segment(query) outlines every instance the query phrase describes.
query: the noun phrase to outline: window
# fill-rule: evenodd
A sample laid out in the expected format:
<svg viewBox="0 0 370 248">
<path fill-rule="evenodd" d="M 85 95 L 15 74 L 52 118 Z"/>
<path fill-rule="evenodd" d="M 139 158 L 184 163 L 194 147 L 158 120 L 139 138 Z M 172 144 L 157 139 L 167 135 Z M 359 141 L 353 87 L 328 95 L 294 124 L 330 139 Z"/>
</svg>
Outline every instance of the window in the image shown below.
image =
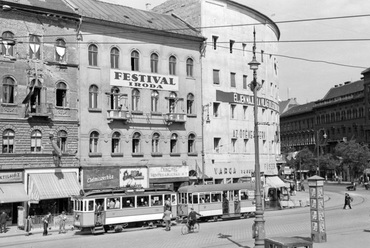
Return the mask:
<svg viewBox="0 0 370 248">
<path fill-rule="evenodd" d="M 190 134 L 188 137 L 188 153 L 194 153 L 196 152 L 195 147 L 195 136 L 194 134 Z"/>
<path fill-rule="evenodd" d="M 213 116 L 215 117 L 219 117 L 219 109 L 220 103 L 213 103 Z"/>
<path fill-rule="evenodd" d="M 218 37 L 216 36 L 212 36 L 213 47 L 215 51 L 217 48 L 217 43 Z"/>
<path fill-rule="evenodd" d="M 247 153 L 248 149 L 248 139 L 244 139 L 244 153 Z"/>
<path fill-rule="evenodd" d="M 159 143 L 160 135 L 158 133 L 154 133 L 152 137 L 152 153 L 159 153 Z"/>
<path fill-rule="evenodd" d="M 187 77 L 193 77 L 193 60 L 190 58 L 188 58 L 186 64 L 186 69 Z"/>
<path fill-rule="evenodd" d="M 264 50 L 261 50 L 261 63 L 265 62 L 264 61 Z"/>
<path fill-rule="evenodd" d="M 190 93 L 189 93 L 187 97 L 187 114 L 193 114 L 194 112 L 194 95 Z"/>
<path fill-rule="evenodd" d="M 56 87 L 56 106 L 61 107 L 67 107 L 67 85 L 63 82 L 59 82 Z"/>
<path fill-rule="evenodd" d="M 93 131 L 90 135 L 89 148 L 89 152 L 92 153 L 96 153 L 98 152 L 99 138 L 99 133 L 97 131 Z"/>
<path fill-rule="evenodd" d="M 5 103 L 15 103 L 15 82 L 13 78 L 9 77 L 5 77 L 3 80 L 3 97 L 2 102 Z"/>
<path fill-rule="evenodd" d="M 242 47 L 243 55 L 244 57 L 246 53 L 246 43 L 242 43 Z"/>
<path fill-rule="evenodd" d="M 43 110 L 39 107 L 42 103 L 42 84 L 40 80 L 38 80 L 36 81 L 34 78 L 31 82 L 29 89 L 29 96 L 30 94 L 29 100 L 29 104 L 31 108 L 31 113 L 38 113 Z M 27 98 L 26 96 L 25 101 Z"/>
<path fill-rule="evenodd" d="M 151 112 L 158 112 L 158 105 L 159 99 L 159 95 L 158 91 L 152 91 L 151 96 Z"/>
<path fill-rule="evenodd" d="M 38 130 L 34 130 L 31 134 L 31 152 L 41 152 L 41 147 L 42 135 L 40 131 Z"/>
<path fill-rule="evenodd" d="M 30 48 L 29 49 L 29 57 L 32 59 L 40 59 L 40 42 L 40 38 L 38 36 L 34 35 L 30 35 L 29 44 Z"/>
<path fill-rule="evenodd" d="M 66 48 L 66 44 L 64 40 L 62 39 L 57 39 L 55 45 L 55 55 L 56 61 L 60 62 L 64 62 L 65 60 Z"/>
<path fill-rule="evenodd" d="M 132 92 L 132 110 L 135 111 L 139 111 L 140 95 L 140 91 L 136 89 L 135 88 Z"/>
<path fill-rule="evenodd" d="M 215 153 L 220 153 L 220 149 L 221 145 L 220 147 L 221 138 L 214 138 L 214 149 Z"/>
<path fill-rule="evenodd" d="M 234 139 L 231 139 L 232 149 L 232 153 L 236 153 L 236 141 L 238 140 Z"/>
<path fill-rule="evenodd" d="M 151 68 L 151 72 L 154 73 L 158 73 L 158 55 L 154 53 L 152 53 L 151 56 L 151 64 L 150 62 Z"/>
<path fill-rule="evenodd" d="M 243 106 L 243 119 L 246 120 L 248 116 L 248 106 Z"/>
<path fill-rule="evenodd" d="M 176 58 L 174 56 L 170 56 L 169 61 L 169 75 L 176 75 Z"/>
<path fill-rule="evenodd" d="M 247 89 L 248 88 L 247 77 L 246 75 L 243 75 L 243 89 Z"/>
<path fill-rule="evenodd" d="M 119 100 L 120 96 L 120 91 L 118 87 L 112 87 L 111 91 L 110 104 L 111 110 L 117 110 L 121 108 Z"/>
<path fill-rule="evenodd" d="M 60 148 L 61 152 L 65 153 L 67 149 L 67 132 L 62 130 L 57 133 L 57 146 Z"/>
<path fill-rule="evenodd" d="M 118 48 L 115 47 L 111 49 L 110 58 L 111 64 L 111 68 L 114 69 L 118 69 L 119 67 L 119 52 Z"/>
<path fill-rule="evenodd" d="M 89 66 L 97 66 L 98 64 L 97 59 L 98 61 L 98 47 L 96 45 L 92 44 L 88 47 L 88 60 Z"/>
<path fill-rule="evenodd" d="M 6 31 L 7 32 L 3 32 L 2 37 L 2 54 L 6 56 L 14 56 L 14 48 L 13 50 L 14 42 L 14 35 L 12 32 Z"/>
<path fill-rule="evenodd" d="M 230 40 L 229 43 L 230 54 L 231 53 L 233 53 L 233 46 L 235 42 L 234 40 Z"/>
<path fill-rule="evenodd" d="M 169 98 L 169 113 L 176 113 L 176 104 L 178 100 L 177 98 L 177 94 L 173 92 L 171 92 Z"/>
<path fill-rule="evenodd" d="M 177 148 L 178 136 L 177 134 L 173 134 L 171 135 L 170 146 L 170 153 L 177 153 Z"/>
<path fill-rule="evenodd" d="M 235 119 L 236 117 L 235 113 L 236 105 L 232 104 L 230 106 L 230 113 L 231 119 Z"/>
<path fill-rule="evenodd" d="M 92 85 L 91 87 L 90 85 L 89 92 L 89 108 L 94 109 L 98 108 L 98 87 L 96 85 Z"/>
<path fill-rule="evenodd" d="M 3 137 L 2 153 L 14 153 L 14 141 L 15 135 L 14 131 L 10 129 L 6 129 L 3 133 Z"/>
<path fill-rule="evenodd" d="M 213 70 L 213 83 L 218 85 L 220 84 L 220 80 L 219 73 L 221 71 L 217 70 Z"/>
<path fill-rule="evenodd" d="M 234 73 L 230 73 L 230 86 L 232 87 L 236 87 L 236 83 L 235 78 L 236 74 Z"/>
<path fill-rule="evenodd" d="M 134 71 L 139 71 L 139 53 L 137 51 L 133 51 L 131 54 L 131 70 Z"/>
<path fill-rule="evenodd" d="M 135 154 L 140 153 L 141 149 L 140 148 L 140 143 L 141 137 L 140 133 L 136 132 L 137 133 L 134 133 L 132 140 L 132 153 L 137 153 Z"/>
<path fill-rule="evenodd" d="M 111 153 L 120 153 L 120 140 L 121 134 L 118 132 L 114 132 L 112 136 L 112 142 Z"/>
</svg>

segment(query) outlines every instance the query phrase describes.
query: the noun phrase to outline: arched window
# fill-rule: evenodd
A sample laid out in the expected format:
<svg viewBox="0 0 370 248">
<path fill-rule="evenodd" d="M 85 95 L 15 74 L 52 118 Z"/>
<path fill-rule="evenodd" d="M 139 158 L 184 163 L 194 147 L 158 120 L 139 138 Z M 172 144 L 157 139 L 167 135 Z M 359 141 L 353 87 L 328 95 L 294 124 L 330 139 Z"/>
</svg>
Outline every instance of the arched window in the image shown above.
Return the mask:
<svg viewBox="0 0 370 248">
<path fill-rule="evenodd" d="M 159 153 L 159 143 L 160 135 L 158 133 L 154 133 L 152 137 L 152 153 Z"/>
<path fill-rule="evenodd" d="M 41 44 L 40 39 L 38 36 L 34 35 L 30 35 L 29 44 L 30 48 L 29 49 L 29 57 L 32 59 L 40 59 L 40 48 Z"/>
<path fill-rule="evenodd" d="M 99 138 L 99 133 L 97 131 L 93 131 L 90 135 L 89 148 L 89 152 L 92 153 L 96 153 L 98 152 Z"/>
<path fill-rule="evenodd" d="M 42 142 L 42 136 L 41 131 L 37 130 L 34 130 L 31 134 L 31 152 L 41 152 Z"/>
<path fill-rule="evenodd" d="M 177 146 L 178 140 L 178 136 L 177 134 L 173 134 L 171 135 L 170 146 L 170 153 L 177 153 L 178 149 Z"/>
<path fill-rule="evenodd" d="M 171 92 L 169 98 L 168 97 L 169 103 L 169 113 L 176 113 L 177 108 L 176 107 L 178 99 L 177 98 L 177 94 L 175 92 Z"/>
<path fill-rule="evenodd" d="M 187 77 L 193 77 L 193 60 L 190 58 L 188 58 L 186 64 L 186 69 Z"/>
<path fill-rule="evenodd" d="M 3 80 L 3 103 L 15 103 L 15 82 L 13 78 L 9 77 L 5 77 Z"/>
<path fill-rule="evenodd" d="M 112 148 L 111 152 L 114 153 L 120 153 L 121 149 L 120 148 L 120 142 L 121 134 L 118 132 L 114 132 L 112 136 Z"/>
<path fill-rule="evenodd" d="M 57 144 L 60 149 L 62 152 L 66 152 L 67 144 L 67 132 L 62 130 L 57 133 Z"/>
<path fill-rule="evenodd" d="M 176 75 L 176 58 L 174 56 L 170 56 L 169 61 L 169 74 L 172 75 Z"/>
<path fill-rule="evenodd" d="M 114 69 L 118 69 L 119 67 L 119 50 L 115 47 L 111 49 L 110 57 L 111 59 L 111 68 Z"/>
<path fill-rule="evenodd" d="M 158 73 L 158 55 L 154 53 L 152 53 L 151 56 L 151 72 L 154 73 Z"/>
<path fill-rule="evenodd" d="M 159 99 L 159 95 L 158 91 L 154 90 L 151 93 L 151 112 L 158 112 L 158 105 Z"/>
<path fill-rule="evenodd" d="M 116 110 L 121 108 L 119 100 L 120 96 L 120 91 L 118 87 L 112 87 L 111 91 L 110 106 L 112 110 Z"/>
<path fill-rule="evenodd" d="M 194 95 L 191 93 L 189 93 L 187 97 L 187 114 L 193 114 L 194 112 Z"/>
<path fill-rule="evenodd" d="M 140 140 L 141 142 L 141 137 L 140 133 L 137 132 L 133 134 L 132 143 L 132 153 L 136 154 L 139 153 L 140 153 L 141 149 L 140 144 L 141 146 L 140 142 L 141 144 Z"/>
<path fill-rule="evenodd" d="M 2 54 L 6 56 L 14 56 L 14 51 L 13 47 L 15 42 L 14 39 L 14 35 L 12 32 L 8 31 L 2 33 Z"/>
<path fill-rule="evenodd" d="M 3 133 L 3 136 L 2 153 L 14 153 L 14 141 L 15 135 L 14 131 L 10 129 L 6 129 Z"/>
<path fill-rule="evenodd" d="M 137 51 L 133 51 L 131 54 L 131 70 L 134 71 L 139 71 L 139 53 Z"/>
<path fill-rule="evenodd" d="M 89 108 L 94 109 L 98 108 L 98 87 L 95 85 L 91 85 L 89 89 Z"/>
<path fill-rule="evenodd" d="M 135 88 L 132 92 L 132 110 L 135 111 L 139 111 L 140 95 L 140 91 L 136 89 Z"/>
<path fill-rule="evenodd" d="M 55 55 L 56 61 L 60 62 L 64 62 L 65 61 L 66 47 L 66 42 L 62 39 L 57 39 L 55 45 Z"/>
<path fill-rule="evenodd" d="M 353 111 L 353 118 L 358 118 L 358 112 L 357 108 L 354 108 Z"/>
<path fill-rule="evenodd" d="M 196 149 L 195 151 L 195 136 L 194 134 L 190 134 L 188 137 L 188 153 L 195 153 Z"/>
<path fill-rule="evenodd" d="M 88 60 L 89 66 L 97 66 L 98 64 L 97 59 L 98 61 L 98 47 L 96 45 L 92 44 L 88 47 Z"/>
<path fill-rule="evenodd" d="M 56 87 L 56 106 L 61 107 L 67 107 L 67 85 L 63 82 L 59 82 Z"/>
</svg>

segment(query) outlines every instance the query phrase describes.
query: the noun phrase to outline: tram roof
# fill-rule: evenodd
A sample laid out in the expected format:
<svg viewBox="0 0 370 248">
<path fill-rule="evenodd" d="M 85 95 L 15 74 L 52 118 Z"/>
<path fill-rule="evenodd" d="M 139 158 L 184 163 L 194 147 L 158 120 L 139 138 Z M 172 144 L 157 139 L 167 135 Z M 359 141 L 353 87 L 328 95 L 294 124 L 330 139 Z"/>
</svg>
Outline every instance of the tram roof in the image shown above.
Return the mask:
<svg viewBox="0 0 370 248">
<path fill-rule="evenodd" d="M 226 191 L 229 190 L 238 190 L 243 189 L 254 190 L 254 183 L 233 183 L 231 184 L 216 184 L 198 185 L 194 185 L 184 186 L 178 189 L 179 194 L 180 193 L 186 193 L 205 192 Z"/>
<path fill-rule="evenodd" d="M 116 189 L 109 189 L 93 190 L 89 192 L 84 193 L 83 195 L 77 196 L 72 196 L 75 198 L 79 198 L 86 197 L 90 198 L 103 197 L 116 197 L 124 195 L 148 194 L 155 194 L 175 193 L 172 191 L 167 189 L 151 188 L 118 188 Z"/>
</svg>

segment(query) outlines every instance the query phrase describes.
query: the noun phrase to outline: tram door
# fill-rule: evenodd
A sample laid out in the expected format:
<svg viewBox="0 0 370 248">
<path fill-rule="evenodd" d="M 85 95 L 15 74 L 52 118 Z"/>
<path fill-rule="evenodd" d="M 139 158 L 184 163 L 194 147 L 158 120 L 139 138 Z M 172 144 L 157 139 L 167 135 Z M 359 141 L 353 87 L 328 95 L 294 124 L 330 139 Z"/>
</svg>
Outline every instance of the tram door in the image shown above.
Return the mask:
<svg viewBox="0 0 370 248">
<path fill-rule="evenodd" d="M 223 214 L 226 215 L 234 214 L 235 210 L 234 202 L 233 197 L 234 199 L 233 192 L 234 191 L 223 191 Z"/>
</svg>

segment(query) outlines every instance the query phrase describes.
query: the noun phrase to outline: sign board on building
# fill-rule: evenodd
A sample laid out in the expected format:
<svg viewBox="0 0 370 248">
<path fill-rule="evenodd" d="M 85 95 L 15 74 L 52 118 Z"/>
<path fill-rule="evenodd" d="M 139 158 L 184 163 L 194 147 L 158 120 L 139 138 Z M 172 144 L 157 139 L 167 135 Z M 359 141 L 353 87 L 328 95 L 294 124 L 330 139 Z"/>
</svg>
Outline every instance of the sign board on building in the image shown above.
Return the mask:
<svg viewBox="0 0 370 248">
<path fill-rule="evenodd" d="M 0 183 L 18 182 L 23 182 L 23 172 L 21 171 L 14 171 L 12 172 L 0 172 Z"/>
<path fill-rule="evenodd" d="M 157 74 L 145 73 L 134 71 L 126 71 L 111 69 L 110 74 L 110 86 L 118 86 L 136 88 L 140 88 L 158 90 L 175 91 L 179 91 L 179 81 L 178 76 Z"/>
<path fill-rule="evenodd" d="M 111 167 L 100 167 L 98 168 L 84 168 L 83 171 L 83 185 L 84 189 L 98 189 L 111 188 L 115 188 L 119 187 L 120 182 L 119 181 L 119 174 L 120 176 L 119 168 Z"/>
<path fill-rule="evenodd" d="M 150 167 L 149 170 L 149 177 L 150 179 L 167 178 L 186 177 L 190 176 L 189 175 L 188 166 L 164 166 L 160 167 Z"/>
<path fill-rule="evenodd" d="M 149 183 L 148 182 L 148 169 L 146 168 L 121 168 L 120 171 L 120 187 L 131 187 L 144 188 L 148 188 Z"/>
</svg>

